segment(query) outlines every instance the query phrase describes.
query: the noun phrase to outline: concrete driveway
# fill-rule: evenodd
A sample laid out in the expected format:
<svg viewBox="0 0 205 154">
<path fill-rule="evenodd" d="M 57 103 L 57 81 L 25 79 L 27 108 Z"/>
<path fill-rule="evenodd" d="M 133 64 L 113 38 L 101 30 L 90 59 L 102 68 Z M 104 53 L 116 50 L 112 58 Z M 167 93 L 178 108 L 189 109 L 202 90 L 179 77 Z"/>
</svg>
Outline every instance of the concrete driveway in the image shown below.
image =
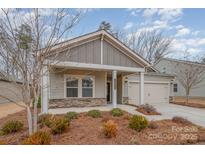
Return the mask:
<svg viewBox="0 0 205 154">
<path fill-rule="evenodd" d="M 154 104 L 154 105 L 164 116 L 168 117 L 179 116 L 186 118 L 192 122 L 194 123 L 205 127 L 205 109 L 201 109 L 190 107 L 178 105 L 172 104 L 161 103 L 159 104 Z"/>
<path fill-rule="evenodd" d="M 179 105 L 171 104 L 162 103 L 159 103 L 155 104 L 151 104 L 163 115 L 149 116 L 145 116 L 150 120 L 157 120 L 166 119 L 170 119 L 175 116 L 178 116 L 183 117 L 196 124 L 201 126 L 205 127 L 205 109 L 201 109 L 190 107 L 183 106 Z M 129 106 L 120 105 L 120 108 L 124 109 L 133 114 L 141 114 L 137 112 L 134 107 Z"/>
</svg>

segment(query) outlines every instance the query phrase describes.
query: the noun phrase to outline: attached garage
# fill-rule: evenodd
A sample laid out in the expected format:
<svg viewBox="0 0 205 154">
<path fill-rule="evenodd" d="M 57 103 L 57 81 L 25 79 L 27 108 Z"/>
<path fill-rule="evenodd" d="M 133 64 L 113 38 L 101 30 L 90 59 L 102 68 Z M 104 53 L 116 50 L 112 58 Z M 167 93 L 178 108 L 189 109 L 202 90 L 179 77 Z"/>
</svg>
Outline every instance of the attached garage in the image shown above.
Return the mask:
<svg viewBox="0 0 205 154">
<path fill-rule="evenodd" d="M 151 104 L 154 103 L 168 103 L 169 101 L 169 84 L 167 83 L 145 83 L 144 88 L 144 97 L 145 103 Z M 139 83 L 133 82 L 129 82 L 128 90 L 129 102 L 130 103 L 132 104 L 139 105 Z"/>
<path fill-rule="evenodd" d="M 169 103 L 169 84 L 165 83 L 146 83 L 145 86 L 145 103 Z"/>
<path fill-rule="evenodd" d="M 144 103 L 150 104 L 161 103 L 169 103 L 169 98 L 171 95 L 171 90 L 170 83 L 173 78 L 174 77 L 165 75 L 167 76 L 160 75 L 162 76 L 157 75 L 153 76 L 155 75 L 146 74 L 145 76 L 144 87 Z M 139 81 L 139 77 L 136 75 L 134 75 L 127 78 L 127 92 L 128 102 L 129 104 L 140 105 L 139 103 L 140 97 L 140 89 L 139 91 L 140 86 Z"/>
</svg>

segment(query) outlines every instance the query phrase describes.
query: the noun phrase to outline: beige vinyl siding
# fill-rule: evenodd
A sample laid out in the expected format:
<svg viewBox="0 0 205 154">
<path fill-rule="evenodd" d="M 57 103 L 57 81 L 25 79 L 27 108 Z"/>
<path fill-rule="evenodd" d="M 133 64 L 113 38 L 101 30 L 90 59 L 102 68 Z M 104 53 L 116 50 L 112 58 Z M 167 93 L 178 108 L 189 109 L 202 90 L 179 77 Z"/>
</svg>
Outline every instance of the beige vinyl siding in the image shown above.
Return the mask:
<svg viewBox="0 0 205 154">
<path fill-rule="evenodd" d="M 53 72 L 49 74 L 50 84 L 50 99 L 60 99 L 64 98 L 64 73 L 60 72 L 62 73 Z"/>
<path fill-rule="evenodd" d="M 170 61 L 165 59 L 162 59 L 160 62 L 155 65 L 155 68 L 159 70 L 160 72 L 165 73 L 174 74 L 176 68 L 174 67 L 176 67 L 176 63 L 174 61 Z M 204 78 L 202 82 L 190 91 L 190 96 L 195 97 L 205 97 L 205 76 L 204 74 Z M 174 82 L 178 84 L 178 92 L 173 92 L 174 96 L 185 96 L 186 94 L 185 95 L 185 90 L 183 86 L 181 84 L 177 79 L 176 77 Z M 180 65 L 181 67 L 185 69 L 186 65 Z"/>
<path fill-rule="evenodd" d="M 50 73 L 50 99 L 62 99 L 64 98 L 65 90 L 64 79 L 64 75 L 87 75 L 94 76 L 95 80 L 95 98 L 106 98 L 105 91 L 106 86 L 105 83 L 106 77 L 106 72 L 90 71 L 72 70 L 62 70 L 58 69 Z"/>
<path fill-rule="evenodd" d="M 19 102 L 22 101 L 22 97 L 21 84 L 16 84 L 14 83 L 1 80 L 0 81 L 0 104 L 3 103 L 7 103 L 11 101 L 7 100 L 9 99 L 13 101 L 15 102 Z M 4 98 L 2 98 L 1 96 L 6 97 Z M 9 98 L 7 99 L 5 99 L 5 98 Z"/>
<path fill-rule="evenodd" d="M 67 49 L 66 51 L 59 53 L 57 59 L 61 61 L 69 61 L 73 62 L 88 63 L 99 64 L 101 63 L 101 59 L 100 54 L 101 53 L 100 48 L 100 39 L 98 39 L 93 41 L 85 43 L 75 47 L 71 47 L 71 49 Z"/>
<path fill-rule="evenodd" d="M 103 64 L 110 65 L 120 66 L 135 67 L 140 67 L 136 62 L 126 55 L 122 53 L 123 52 L 119 50 L 106 41 L 103 41 Z"/>
</svg>

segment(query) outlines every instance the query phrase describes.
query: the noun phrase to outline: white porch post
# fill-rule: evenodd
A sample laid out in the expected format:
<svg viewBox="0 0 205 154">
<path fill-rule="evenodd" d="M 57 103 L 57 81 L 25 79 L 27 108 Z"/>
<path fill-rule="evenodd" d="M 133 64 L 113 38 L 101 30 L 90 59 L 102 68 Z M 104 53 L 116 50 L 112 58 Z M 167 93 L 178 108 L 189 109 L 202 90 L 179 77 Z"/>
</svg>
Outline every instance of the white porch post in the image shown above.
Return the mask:
<svg viewBox="0 0 205 154">
<path fill-rule="evenodd" d="M 113 108 L 116 108 L 117 106 L 117 71 L 113 70 L 112 73 L 112 102 Z"/>
<path fill-rule="evenodd" d="M 140 105 L 144 104 L 144 72 L 140 72 Z"/>
<path fill-rule="evenodd" d="M 48 108 L 49 92 L 49 84 L 48 86 L 49 80 L 49 75 L 48 68 L 47 66 L 43 66 L 42 74 L 42 78 L 41 91 L 41 97 L 42 97 L 41 99 L 42 113 L 46 113 L 48 112 Z"/>
</svg>

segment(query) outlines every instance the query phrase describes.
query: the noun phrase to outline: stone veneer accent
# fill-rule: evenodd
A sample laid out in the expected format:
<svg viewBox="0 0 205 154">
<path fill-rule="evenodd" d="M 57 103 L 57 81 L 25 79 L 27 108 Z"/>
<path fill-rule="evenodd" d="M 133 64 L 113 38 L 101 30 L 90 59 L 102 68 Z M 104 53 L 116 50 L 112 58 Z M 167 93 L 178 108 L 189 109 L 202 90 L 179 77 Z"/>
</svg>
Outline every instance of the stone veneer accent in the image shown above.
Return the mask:
<svg viewBox="0 0 205 154">
<path fill-rule="evenodd" d="M 51 99 L 49 102 L 49 108 L 61 108 L 78 107 L 85 107 L 100 106 L 107 105 L 107 102 L 105 98 L 67 98 L 65 99 Z"/>
<path fill-rule="evenodd" d="M 127 97 L 123 97 L 123 104 L 128 104 L 129 102 L 129 98 Z"/>
</svg>

